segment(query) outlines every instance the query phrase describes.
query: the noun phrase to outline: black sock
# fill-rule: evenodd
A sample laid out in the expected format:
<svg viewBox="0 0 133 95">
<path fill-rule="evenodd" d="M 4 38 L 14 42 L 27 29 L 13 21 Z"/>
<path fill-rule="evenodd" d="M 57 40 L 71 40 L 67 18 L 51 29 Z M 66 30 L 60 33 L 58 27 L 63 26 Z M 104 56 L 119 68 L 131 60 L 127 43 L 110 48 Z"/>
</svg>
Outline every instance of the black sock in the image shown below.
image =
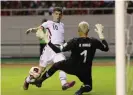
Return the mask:
<svg viewBox="0 0 133 95">
<path fill-rule="evenodd" d="M 50 77 L 48 73 L 48 71 L 46 71 L 42 76 L 40 79 L 41 83 L 42 82 L 48 78 L 49 77 Z"/>
<path fill-rule="evenodd" d="M 40 80 L 42 82 L 53 75 L 58 69 L 57 69 L 55 65 L 53 65 L 50 69 L 43 74 Z"/>
</svg>

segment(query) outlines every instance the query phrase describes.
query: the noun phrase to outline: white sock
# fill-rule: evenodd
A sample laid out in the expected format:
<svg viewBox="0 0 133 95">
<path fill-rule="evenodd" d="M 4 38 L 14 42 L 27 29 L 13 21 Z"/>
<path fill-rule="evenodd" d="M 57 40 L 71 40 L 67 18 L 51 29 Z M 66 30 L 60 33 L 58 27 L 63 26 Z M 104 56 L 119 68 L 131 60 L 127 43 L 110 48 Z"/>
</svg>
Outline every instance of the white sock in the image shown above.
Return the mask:
<svg viewBox="0 0 133 95">
<path fill-rule="evenodd" d="M 29 83 L 35 82 L 35 79 L 33 78 L 29 75 L 26 79 L 26 82 Z"/>
<path fill-rule="evenodd" d="M 67 74 L 63 71 L 60 71 L 59 74 L 59 76 L 61 83 L 62 86 L 68 82 L 65 80 L 67 80 L 66 75 Z"/>
<path fill-rule="evenodd" d="M 31 79 L 29 75 L 26 79 L 26 82 L 29 83 L 30 83 Z"/>
</svg>

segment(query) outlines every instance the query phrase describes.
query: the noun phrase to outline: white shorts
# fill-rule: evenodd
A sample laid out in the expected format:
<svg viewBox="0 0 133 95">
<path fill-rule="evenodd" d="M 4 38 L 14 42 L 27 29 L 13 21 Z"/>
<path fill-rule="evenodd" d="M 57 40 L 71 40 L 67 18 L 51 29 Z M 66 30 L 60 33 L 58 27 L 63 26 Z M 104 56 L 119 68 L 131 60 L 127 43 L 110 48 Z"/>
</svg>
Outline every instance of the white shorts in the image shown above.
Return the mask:
<svg viewBox="0 0 133 95">
<path fill-rule="evenodd" d="M 53 64 L 60 61 L 65 60 L 66 60 L 66 58 L 63 54 L 61 51 L 61 53 L 57 53 L 53 51 L 51 47 L 48 45 L 47 44 L 44 48 L 42 55 L 41 54 L 40 59 L 39 66 L 44 67 L 45 67 L 50 64 Z"/>
</svg>

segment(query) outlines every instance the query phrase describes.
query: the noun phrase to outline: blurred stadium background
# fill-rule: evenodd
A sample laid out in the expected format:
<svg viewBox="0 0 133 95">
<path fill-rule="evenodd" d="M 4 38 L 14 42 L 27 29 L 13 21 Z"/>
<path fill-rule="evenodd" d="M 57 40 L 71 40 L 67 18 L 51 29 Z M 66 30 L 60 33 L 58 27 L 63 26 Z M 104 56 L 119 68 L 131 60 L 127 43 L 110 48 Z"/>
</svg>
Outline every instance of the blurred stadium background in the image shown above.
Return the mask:
<svg viewBox="0 0 133 95">
<path fill-rule="evenodd" d="M 46 18 L 47 19 L 51 19 L 51 13 L 54 7 L 59 6 L 63 8 L 64 10 L 64 14 L 62 22 L 65 24 L 65 39 L 66 41 L 72 38 L 77 36 L 77 26 L 79 22 L 84 20 L 89 22 L 91 28 L 90 31 L 89 36 L 97 37 L 97 35 L 94 31 L 94 25 L 97 23 L 102 23 L 105 27 L 104 33 L 110 47 L 110 51 L 108 53 L 104 53 L 99 51 L 97 52 L 96 56 L 105 56 L 114 57 L 115 55 L 115 22 L 114 9 L 115 3 L 116 2 L 107 0 L 99 1 L 49 1 L 40 1 L 36 0 L 34 1 L 1 1 L 1 56 L 2 58 L 23 57 L 39 57 L 39 41 L 35 36 L 35 34 L 32 34 L 26 35 L 25 32 L 28 28 L 35 27 L 36 27 L 41 24 L 42 19 Z M 133 18 L 133 15 L 131 15 L 133 12 L 133 1 L 129 1 L 127 12 L 127 27 L 130 23 L 130 21 L 133 22 L 133 20 L 130 19 Z M 133 38 L 133 32 L 129 32 L 131 37 L 132 36 Z M 129 30 L 133 31 L 133 26 L 131 26 Z M 66 53 L 67 56 L 70 53 Z"/>
</svg>

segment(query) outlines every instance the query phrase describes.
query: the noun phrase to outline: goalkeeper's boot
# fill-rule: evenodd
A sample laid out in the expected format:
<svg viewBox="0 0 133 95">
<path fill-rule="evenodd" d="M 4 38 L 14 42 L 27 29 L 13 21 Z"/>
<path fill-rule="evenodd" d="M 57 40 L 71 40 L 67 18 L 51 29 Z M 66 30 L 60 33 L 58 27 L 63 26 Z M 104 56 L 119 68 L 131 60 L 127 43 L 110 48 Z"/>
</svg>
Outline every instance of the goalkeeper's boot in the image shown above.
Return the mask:
<svg viewBox="0 0 133 95">
<path fill-rule="evenodd" d="M 28 90 L 29 86 L 29 83 L 25 82 L 27 81 L 25 80 L 23 87 L 24 90 Z"/>
<path fill-rule="evenodd" d="M 42 82 L 39 82 L 35 83 L 36 87 L 40 88 L 42 86 Z"/>
<path fill-rule="evenodd" d="M 82 85 L 80 89 L 75 92 L 75 95 L 82 95 L 82 93 L 81 88 L 84 88 L 83 87 Z"/>
<path fill-rule="evenodd" d="M 38 80 L 34 81 L 36 82 L 29 83 L 33 85 L 34 85 L 39 88 L 42 86 L 42 81 Z"/>
<path fill-rule="evenodd" d="M 77 95 L 82 95 L 81 90 L 79 90 L 74 94 Z"/>
<path fill-rule="evenodd" d="M 73 82 L 68 82 L 62 86 L 62 90 L 67 90 L 69 88 L 73 87 L 75 85 L 75 81 L 71 81 Z"/>
<path fill-rule="evenodd" d="M 82 93 L 86 92 L 90 92 L 92 89 L 93 88 L 89 85 L 82 85 L 79 90 L 74 94 L 77 95 L 82 95 Z"/>
</svg>

